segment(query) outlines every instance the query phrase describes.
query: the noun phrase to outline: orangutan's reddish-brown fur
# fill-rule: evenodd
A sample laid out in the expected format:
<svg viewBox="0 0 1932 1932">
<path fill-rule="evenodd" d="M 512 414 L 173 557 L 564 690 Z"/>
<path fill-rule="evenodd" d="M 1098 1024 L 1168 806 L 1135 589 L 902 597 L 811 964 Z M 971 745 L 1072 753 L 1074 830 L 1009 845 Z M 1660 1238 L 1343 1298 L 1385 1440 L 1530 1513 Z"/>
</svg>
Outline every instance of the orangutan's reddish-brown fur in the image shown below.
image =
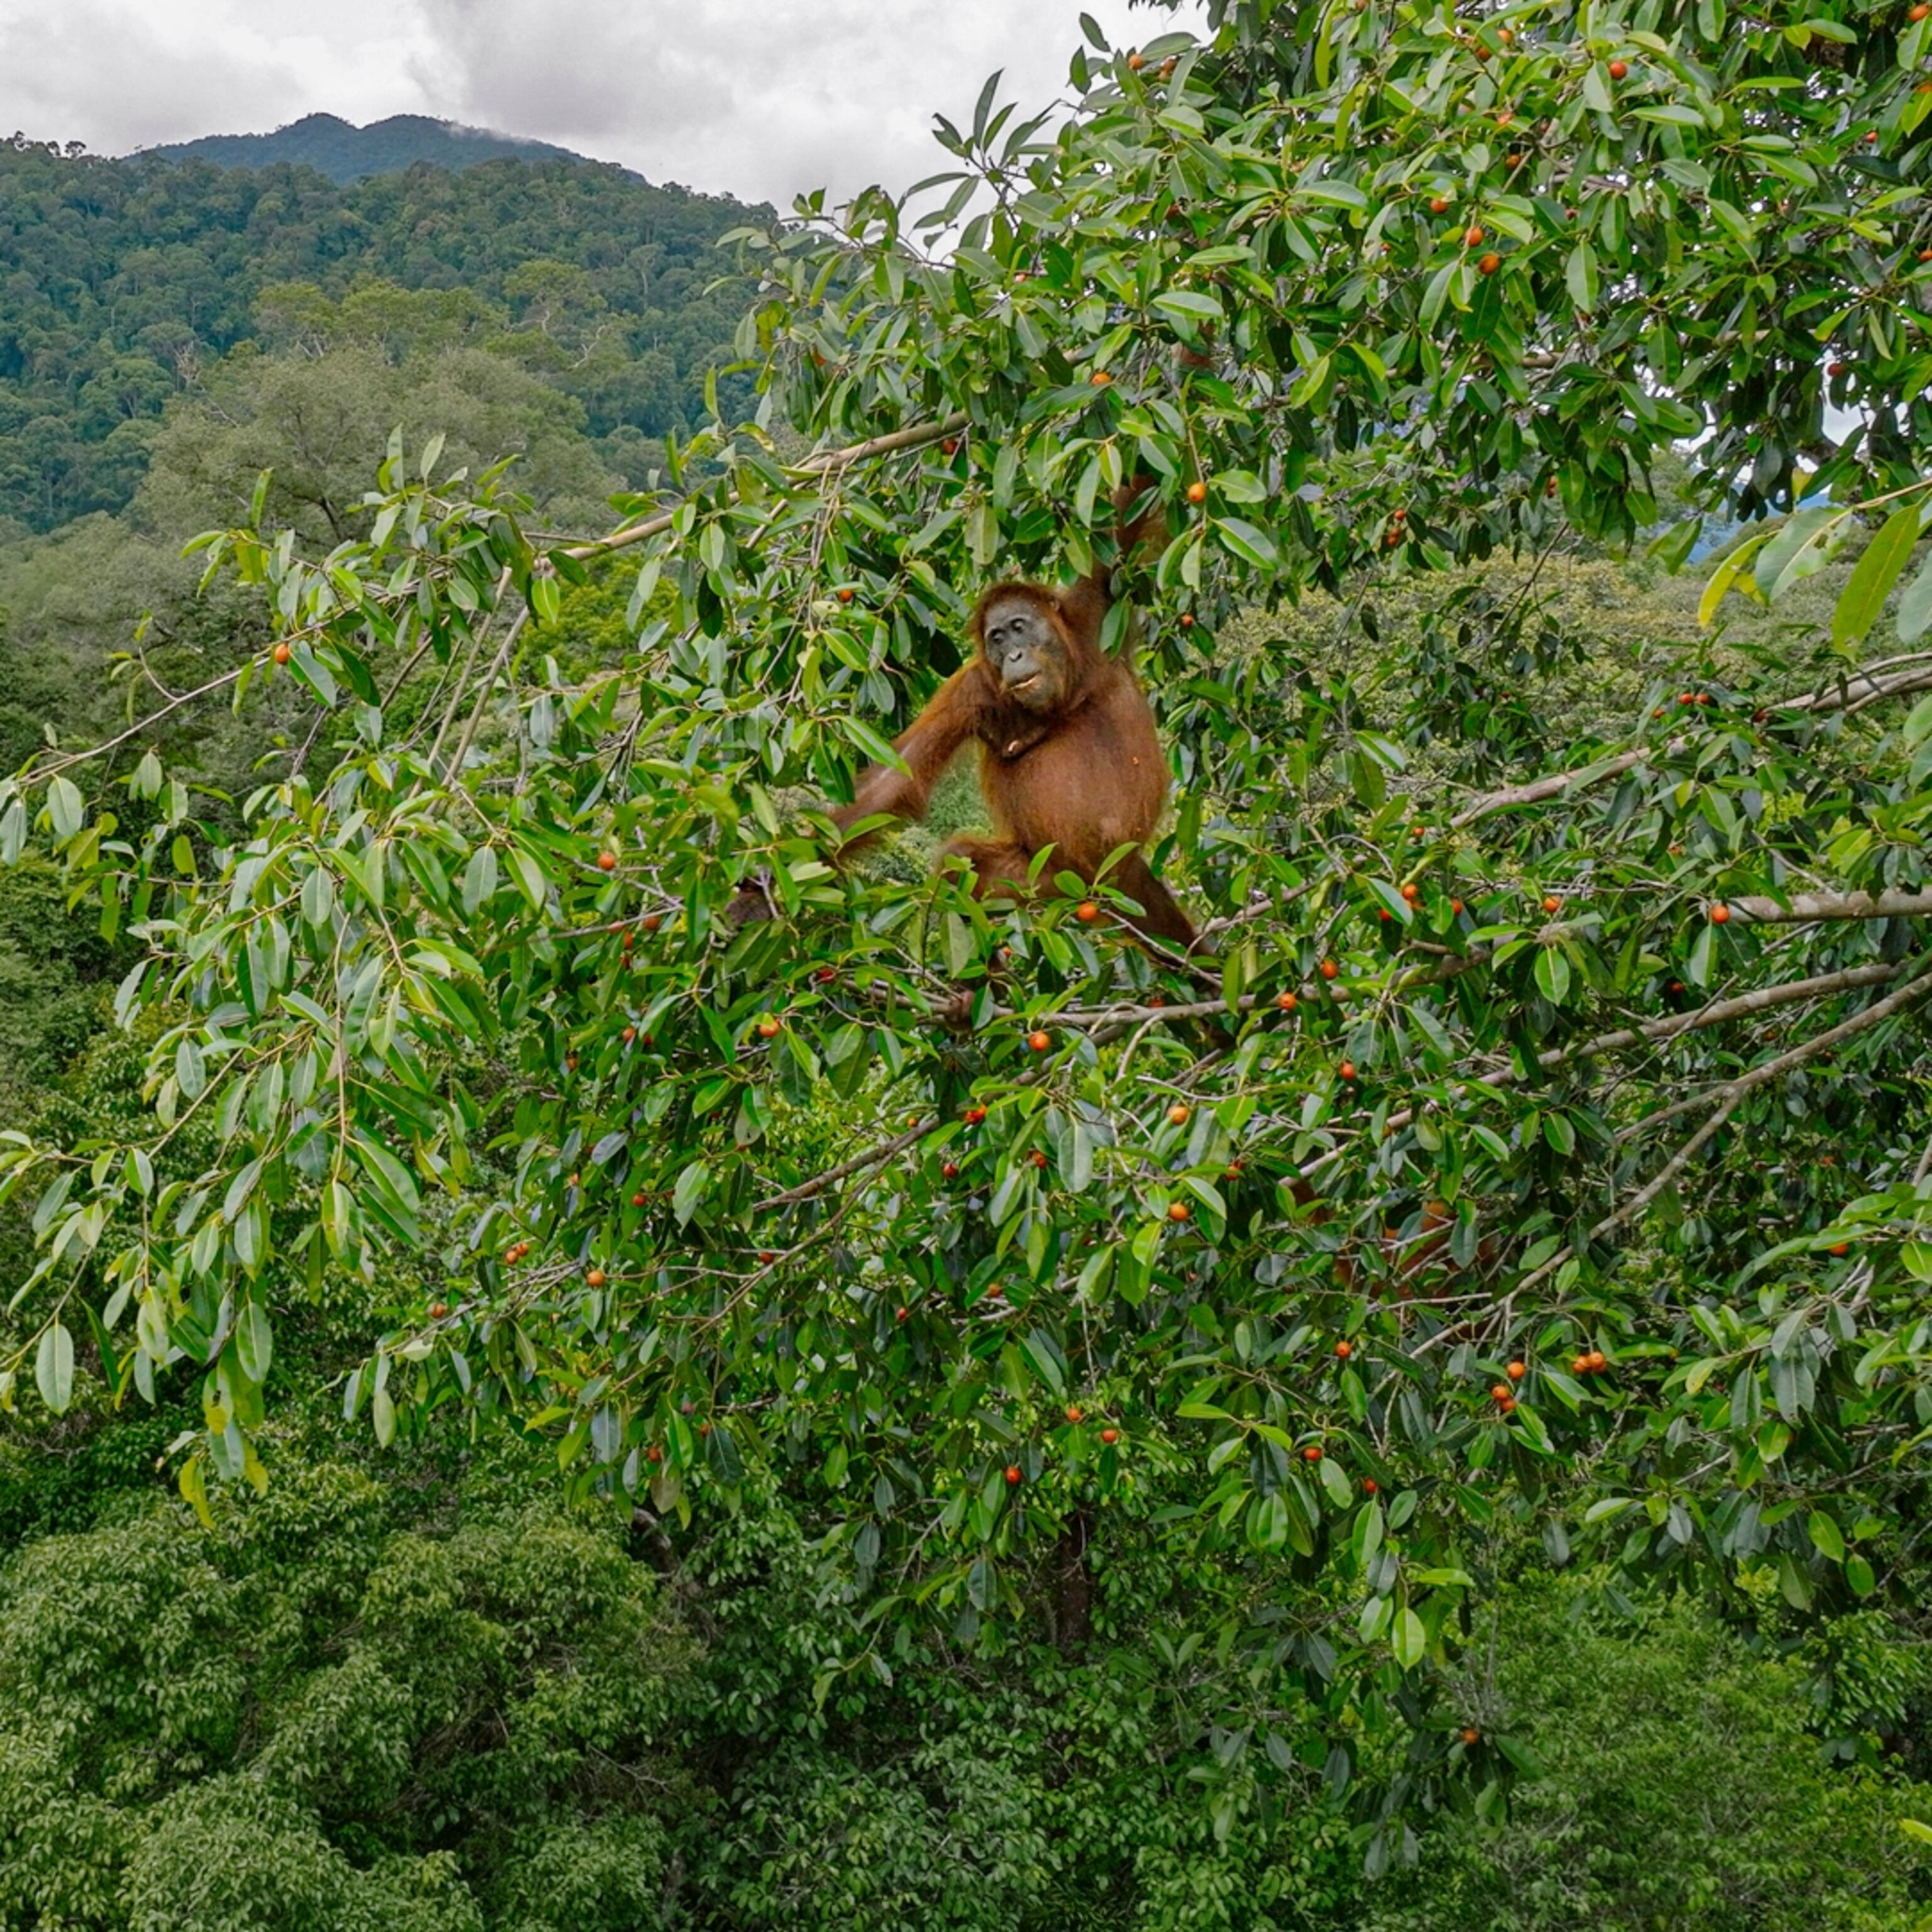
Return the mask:
<svg viewBox="0 0 1932 1932">
<path fill-rule="evenodd" d="M 1070 869 L 1090 885 L 1109 855 L 1123 846 L 1142 846 L 1155 832 L 1165 803 L 1168 775 L 1150 708 L 1126 652 L 1110 657 L 1097 643 L 1111 599 L 1104 566 L 1076 587 L 1058 592 L 1033 584 L 1003 583 L 984 593 L 971 620 L 974 660 L 946 680 L 895 746 L 907 771 L 875 764 L 860 775 L 854 802 L 832 814 L 842 831 L 875 814 L 915 820 L 923 816 L 938 778 L 968 740 L 980 742 L 980 785 L 994 830 L 992 838 L 955 838 L 944 850 L 971 866 L 981 894 L 1025 898 L 1031 861 L 1044 846 L 1054 848 L 1046 874 Z M 1051 701 L 1022 704 L 988 661 L 988 614 L 1024 618 L 1028 606 L 1046 620 L 1045 654 L 1059 682 L 1048 686 Z M 1106 876 L 1144 910 L 1130 922 L 1143 933 L 1184 949 L 1194 942 L 1194 927 L 1138 850 Z"/>
</svg>

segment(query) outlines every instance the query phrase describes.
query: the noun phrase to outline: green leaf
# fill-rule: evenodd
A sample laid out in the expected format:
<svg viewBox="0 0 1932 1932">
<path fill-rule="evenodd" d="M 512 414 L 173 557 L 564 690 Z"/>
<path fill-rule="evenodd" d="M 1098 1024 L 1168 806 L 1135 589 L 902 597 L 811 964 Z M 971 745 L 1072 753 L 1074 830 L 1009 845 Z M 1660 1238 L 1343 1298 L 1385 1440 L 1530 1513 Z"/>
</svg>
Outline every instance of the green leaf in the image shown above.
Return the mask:
<svg viewBox="0 0 1932 1932">
<path fill-rule="evenodd" d="M 1764 543 L 1756 556 L 1754 578 L 1759 593 L 1768 601 L 1774 601 L 1796 584 L 1826 568 L 1844 538 L 1850 512 L 1842 510 L 1820 508 L 1798 512 Z"/>
<path fill-rule="evenodd" d="M 72 1402 L 74 1370 L 74 1352 L 72 1336 L 58 1318 L 42 1333 L 37 1352 L 35 1371 L 37 1386 L 46 1406 L 56 1414 L 64 1414 Z"/>
<path fill-rule="evenodd" d="M 1571 985 L 1570 966 L 1560 947 L 1546 944 L 1538 951 L 1534 967 L 1534 980 L 1538 989 L 1552 1005 L 1560 1006 L 1564 1004 Z"/>
<path fill-rule="evenodd" d="M 1834 1520 L 1822 1511 L 1814 1510 L 1808 1519 L 1808 1527 L 1810 1540 L 1820 1555 L 1834 1562 L 1843 1562 L 1845 1555 L 1845 1546 L 1841 1532 Z"/>
<path fill-rule="evenodd" d="M 1901 507 L 1888 519 L 1858 560 L 1834 610 L 1832 637 L 1834 644 L 1846 644 L 1863 638 L 1871 631 L 1918 539 L 1920 518 L 1919 506 L 1916 503 Z"/>
<path fill-rule="evenodd" d="M 499 881 L 499 868 L 496 849 L 488 844 L 476 848 L 464 868 L 459 883 L 460 898 L 465 914 L 472 916 L 494 896 Z"/>
<path fill-rule="evenodd" d="M 1391 1648 L 1396 1661 L 1405 1669 L 1412 1670 L 1420 1665 L 1426 1654 L 1426 1633 L 1421 1618 L 1412 1610 L 1405 1607 L 1396 1614 L 1390 1636 Z"/>
<path fill-rule="evenodd" d="M 1900 597 L 1896 614 L 1896 627 L 1900 641 L 1908 645 L 1916 644 L 1932 626 L 1932 553 L 1929 554 Z"/>
<path fill-rule="evenodd" d="M 71 839 L 80 831 L 86 817 L 82 796 L 75 785 L 64 776 L 57 776 L 50 781 L 47 793 L 47 803 L 50 823 L 56 837 L 64 842 Z"/>
<path fill-rule="evenodd" d="M 252 1300 L 244 1304 L 236 1321 L 235 1336 L 238 1359 L 243 1374 L 258 1386 L 267 1379 L 272 1354 L 272 1336 L 268 1316 L 260 1304 Z"/>
</svg>

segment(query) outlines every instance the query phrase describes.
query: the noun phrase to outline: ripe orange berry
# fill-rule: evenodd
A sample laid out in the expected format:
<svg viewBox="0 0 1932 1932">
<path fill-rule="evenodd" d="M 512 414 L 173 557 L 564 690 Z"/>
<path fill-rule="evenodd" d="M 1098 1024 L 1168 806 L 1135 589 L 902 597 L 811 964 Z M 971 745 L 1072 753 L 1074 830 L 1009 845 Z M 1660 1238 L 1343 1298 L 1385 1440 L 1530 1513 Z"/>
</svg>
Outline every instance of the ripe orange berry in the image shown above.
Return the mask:
<svg viewBox="0 0 1932 1932">
<path fill-rule="evenodd" d="M 1526 1365 L 1520 1360 L 1511 1361 L 1506 1365 L 1505 1373 L 1512 1382 L 1520 1381 L 1526 1373 Z"/>
<path fill-rule="evenodd" d="M 1472 225 L 1466 230 L 1463 238 L 1466 246 L 1470 248 L 1479 247 L 1485 238 L 1485 232 L 1480 225 Z"/>
<path fill-rule="evenodd" d="M 1480 257 L 1477 265 L 1480 273 L 1485 276 L 1490 276 L 1497 273 L 1502 265 L 1500 255 L 1490 251 Z"/>
<path fill-rule="evenodd" d="M 1294 1012 L 1298 1005 L 1297 997 L 1292 992 L 1284 991 L 1277 994 L 1275 1003 L 1279 1009 L 1284 1012 Z"/>
<path fill-rule="evenodd" d="M 1405 901 L 1412 904 L 1419 898 L 1419 887 L 1413 882 L 1404 883 L 1401 889 L 1401 896 Z"/>
<path fill-rule="evenodd" d="M 1378 1493 L 1378 1484 L 1374 1478 L 1366 1478 L 1363 1480 L 1361 1486 L 1364 1494 L 1372 1497 Z"/>
<path fill-rule="evenodd" d="M 1120 1432 L 1116 1428 L 1108 1427 L 1100 1431 L 1100 1439 L 1104 1445 L 1112 1446 L 1119 1441 Z"/>
<path fill-rule="evenodd" d="M 640 1208 L 647 1204 L 648 1197 L 646 1194 L 641 1191 L 634 1193 L 631 1198 L 630 1204 L 634 1208 Z"/>
<path fill-rule="evenodd" d="M 617 859 L 614 853 L 607 850 L 600 854 L 596 862 L 599 869 L 607 873 L 614 871 L 617 863 Z"/>
<path fill-rule="evenodd" d="M 279 665 L 284 665 L 290 662 L 292 653 L 290 646 L 285 643 L 278 643 L 274 647 L 272 654 L 274 662 Z"/>
<path fill-rule="evenodd" d="M 1541 909 L 1546 914 L 1553 914 L 1560 910 L 1562 902 L 1558 896 L 1553 895 L 1545 896 L 1541 902 Z"/>
<path fill-rule="evenodd" d="M 1131 71 L 1139 71 L 1144 64 L 1144 56 L 1137 51 L 1129 54 L 1126 64 Z"/>
<path fill-rule="evenodd" d="M 1499 1383 L 1493 1386 L 1490 1392 L 1493 1400 L 1499 1404 L 1510 1402 L 1513 1400 L 1510 1389 L 1507 1383 Z"/>
<path fill-rule="evenodd" d="M 448 1304 L 440 1300 L 430 1304 L 428 1314 L 432 1319 L 442 1319 L 448 1313 Z"/>
<path fill-rule="evenodd" d="M 627 1045 L 632 1043 L 636 1039 L 638 1030 L 634 1025 L 627 1025 L 623 1030 L 621 1036 L 624 1043 Z"/>
<path fill-rule="evenodd" d="M 767 1016 L 758 1020 L 756 1030 L 760 1037 L 768 1040 L 776 1036 L 782 1030 L 782 1023 L 776 1016 Z"/>
<path fill-rule="evenodd" d="M 1064 1411 L 1065 1418 L 1069 1424 L 1078 1424 L 1083 1418 L 1083 1412 L 1076 1406 L 1069 1406 Z"/>
<path fill-rule="evenodd" d="M 1036 1030 L 1029 1034 L 1027 1043 L 1030 1049 L 1036 1053 L 1044 1053 L 1050 1049 L 1052 1044 L 1051 1036 L 1043 1030 Z"/>
<path fill-rule="evenodd" d="M 1194 628 L 1196 620 L 1192 614 L 1183 614 L 1179 620 L 1180 626 L 1184 629 Z"/>
<path fill-rule="evenodd" d="M 1005 1478 L 1009 1486 L 1018 1486 L 1022 1480 L 1023 1473 L 1018 1465 L 1011 1465 L 1006 1467 Z"/>
<path fill-rule="evenodd" d="M 896 1311 L 896 1320 L 902 1323 L 909 1318 L 909 1309 L 902 1305 Z"/>
<path fill-rule="evenodd" d="M 1832 1245 L 1828 1251 L 1834 1256 L 1843 1256 L 1849 1252 L 1849 1244 L 1845 1243 L 1838 1243 Z"/>
<path fill-rule="evenodd" d="M 1320 964 L 1319 970 L 1322 976 L 1326 980 L 1333 981 L 1337 978 L 1340 970 L 1338 964 L 1331 959 L 1325 959 Z"/>
<path fill-rule="evenodd" d="M 1339 1358 L 1345 1360 L 1349 1358 L 1352 1353 L 1352 1345 L 1349 1340 L 1344 1339 L 1338 1341 L 1334 1346 L 1334 1353 Z"/>
<path fill-rule="evenodd" d="M 1452 914 L 1460 916 L 1464 910 L 1463 902 L 1459 898 L 1452 898 L 1450 903 Z"/>
<path fill-rule="evenodd" d="M 949 1180 L 956 1178 L 960 1171 L 958 1163 L 950 1160 L 944 1163 L 942 1168 L 943 1177 Z"/>
<path fill-rule="evenodd" d="M 661 1447 L 655 1444 L 647 1448 L 645 1452 L 645 1460 L 653 1465 L 661 1464 L 663 1460 L 663 1453 Z"/>
<path fill-rule="evenodd" d="M 1190 1110 L 1185 1104 L 1177 1102 L 1168 1109 L 1167 1118 L 1170 1124 L 1177 1126 L 1185 1125 L 1190 1117 Z"/>
<path fill-rule="evenodd" d="M 775 1251 L 766 1250 L 759 1251 L 758 1258 L 760 1264 L 769 1265 L 776 1262 L 777 1257 Z"/>
<path fill-rule="evenodd" d="M 1932 15 L 1932 4 L 1927 4 L 1927 0 L 1918 0 L 1918 3 L 1913 5 L 1908 10 L 1908 20 L 1915 25 Z"/>
<path fill-rule="evenodd" d="M 1076 908 L 1076 916 L 1082 922 L 1092 923 L 1100 916 L 1100 910 L 1096 903 L 1090 901 L 1085 901 L 1080 903 Z"/>
<path fill-rule="evenodd" d="M 1030 1157 L 1032 1163 L 1036 1168 L 1043 1170 L 1048 1166 L 1048 1158 L 1044 1150 L 1034 1150 Z"/>
<path fill-rule="evenodd" d="M 1432 198 L 1429 205 L 1431 213 L 1438 216 L 1448 212 L 1450 204 L 1448 199 L 1438 196 Z"/>
<path fill-rule="evenodd" d="M 1592 1372 L 1601 1372 L 1607 1367 L 1607 1358 L 1601 1350 L 1592 1350 L 1586 1357 L 1586 1366 Z"/>
<path fill-rule="evenodd" d="M 1096 388 L 1111 385 L 1114 380 L 1111 374 L 1104 370 L 1095 370 L 1090 376 L 1090 385 Z"/>
<path fill-rule="evenodd" d="M 1345 1082 L 1353 1082 L 1357 1076 L 1357 1070 L 1352 1061 L 1344 1060 L 1338 1070 L 1340 1078 Z"/>
<path fill-rule="evenodd" d="M 641 922 L 643 929 L 647 933 L 657 932 L 662 924 L 662 916 L 656 914 L 646 916 Z"/>
<path fill-rule="evenodd" d="M 606 1284 L 607 1276 L 605 1272 L 600 1268 L 594 1268 L 588 1270 L 585 1276 L 586 1285 L 594 1289 L 601 1288 Z"/>
<path fill-rule="evenodd" d="M 1180 1201 L 1172 1202 L 1167 1210 L 1168 1216 L 1171 1221 L 1178 1223 L 1186 1221 L 1190 1216 L 1191 1210 L 1187 1203 Z"/>
<path fill-rule="evenodd" d="M 850 587 L 842 587 L 837 592 L 838 601 L 848 604 L 854 601 L 855 593 Z"/>
<path fill-rule="evenodd" d="M 1304 1448 L 1302 1452 L 1303 1460 L 1312 1464 L 1322 1460 L 1323 1452 L 1319 1445 L 1310 1444 Z"/>
<path fill-rule="evenodd" d="M 963 1118 L 968 1125 L 976 1125 L 983 1122 L 986 1117 L 986 1110 L 983 1106 L 974 1106 L 965 1110 Z"/>
<path fill-rule="evenodd" d="M 1189 502 L 1198 506 L 1206 501 L 1208 493 L 1208 487 L 1204 482 L 1198 479 L 1190 483 L 1186 493 Z"/>
<path fill-rule="evenodd" d="M 1466 1746 L 1473 1747 L 1480 1741 L 1481 1734 L 1477 1728 L 1472 1726 L 1462 1727 L 1460 1733 L 1461 1739 Z"/>
<path fill-rule="evenodd" d="M 1719 903 L 1712 907 L 1709 915 L 1712 923 L 1720 925 L 1728 923 L 1732 916 L 1730 909 L 1726 904 Z"/>
<path fill-rule="evenodd" d="M 1626 78 L 1629 71 L 1628 64 L 1622 60 L 1613 60 L 1609 64 L 1608 72 L 1610 78 L 1614 80 L 1620 81 Z"/>
</svg>

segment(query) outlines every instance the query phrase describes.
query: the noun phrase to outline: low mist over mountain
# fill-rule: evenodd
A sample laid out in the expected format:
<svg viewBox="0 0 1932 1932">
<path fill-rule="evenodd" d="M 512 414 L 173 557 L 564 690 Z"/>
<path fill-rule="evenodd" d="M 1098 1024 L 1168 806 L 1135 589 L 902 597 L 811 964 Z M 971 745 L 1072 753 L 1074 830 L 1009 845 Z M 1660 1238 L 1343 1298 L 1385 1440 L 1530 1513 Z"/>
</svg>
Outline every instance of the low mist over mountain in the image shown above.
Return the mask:
<svg viewBox="0 0 1932 1932">
<path fill-rule="evenodd" d="M 455 170 L 496 159 L 582 158 L 555 146 L 414 115 L 398 115 L 358 128 L 337 116 L 318 112 L 303 117 L 269 134 L 210 136 L 143 151 L 164 157 L 200 159 L 224 166 L 260 168 L 278 163 L 304 164 L 340 184 L 400 170 L 422 161 Z"/>
</svg>

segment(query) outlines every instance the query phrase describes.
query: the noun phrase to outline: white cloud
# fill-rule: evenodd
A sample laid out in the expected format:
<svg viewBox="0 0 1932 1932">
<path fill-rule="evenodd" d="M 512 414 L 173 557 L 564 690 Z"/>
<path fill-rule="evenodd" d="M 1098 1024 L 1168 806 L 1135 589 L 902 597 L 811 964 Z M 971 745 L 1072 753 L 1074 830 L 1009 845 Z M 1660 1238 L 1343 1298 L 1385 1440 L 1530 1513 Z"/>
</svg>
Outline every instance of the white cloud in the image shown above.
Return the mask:
<svg viewBox="0 0 1932 1932">
<path fill-rule="evenodd" d="M 1174 23 L 1164 9 L 1129 8 L 1128 0 L 1070 0 L 1063 10 L 1030 0 L 332 0 L 325 14 L 305 0 L 0 0 L 0 125 L 111 152 L 210 133 L 262 131 L 317 110 L 362 122 L 401 111 L 428 113 L 548 140 L 633 167 L 651 178 L 788 204 L 794 193 L 824 184 L 842 196 L 874 180 L 902 187 L 944 165 L 929 134 L 934 112 L 963 120 L 989 71 L 1006 69 L 1006 98 L 1044 107 L 1063 92 L 1082 4 L 1120 42 L 1149 38 Z"/>
</svg>

